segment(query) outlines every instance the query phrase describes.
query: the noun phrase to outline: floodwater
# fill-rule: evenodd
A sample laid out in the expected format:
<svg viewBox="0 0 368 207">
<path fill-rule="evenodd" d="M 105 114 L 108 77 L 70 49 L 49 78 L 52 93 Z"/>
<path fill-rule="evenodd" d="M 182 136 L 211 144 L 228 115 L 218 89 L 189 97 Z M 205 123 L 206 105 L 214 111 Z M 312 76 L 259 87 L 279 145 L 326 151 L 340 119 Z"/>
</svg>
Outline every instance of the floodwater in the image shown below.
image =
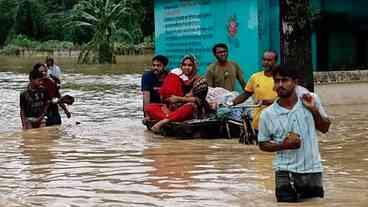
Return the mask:
<svg viewBox="0 0 368 207">
<path fill-rule="evenodd" d="M 157 206 L 199 207 L 218 206 L 293 206 L 297 204 L 276 204 L 274 196 L 274 176 L 271 167 L 272 153 L 260 152 L 256 147 L 238 144 L 236 139 L 200 140 L 181 140 L 150 134 L 141 123 L 142 114 L 140 87 L 140 73 L 94 75 L 77 73 L 64 74 L 62 93 L 76 96 L 76 103 L 70 107 L 72 118 L 68 119 L 62 114 L 64 124 L 59 127 L 44 128 L 25 131 L 21 131 L 18 105 L 20 92 L 27 84 L 27 74 L 12 72 L 0 72 L 1 115 L 0 124 L 0 206 Z M 333 119 L 333 124 L 329 134 L 320 136 L 321 152 L 325 169 L 324 174 L 325 198 L 308 200 L 296 206 L 368 206 L 368 105 L 355 105 L 353 106 L 331 106 L 326 109 Z"/>
</svg>

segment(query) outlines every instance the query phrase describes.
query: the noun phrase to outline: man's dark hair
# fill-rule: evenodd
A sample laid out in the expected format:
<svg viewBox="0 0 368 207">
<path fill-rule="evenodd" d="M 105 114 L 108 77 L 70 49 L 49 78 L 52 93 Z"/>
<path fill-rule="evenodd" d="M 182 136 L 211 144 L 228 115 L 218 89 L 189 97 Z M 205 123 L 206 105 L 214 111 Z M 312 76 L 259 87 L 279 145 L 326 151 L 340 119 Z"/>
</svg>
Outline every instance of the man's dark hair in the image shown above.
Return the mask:
<svg viewBox="0 0 368 207">
<path fill-rule="evenodd" d="M 39 71 L 37 70 L 39 69 L 33 69 L 29 74 L 29 79 L 32 80 L 39 79 L 43 78 L 43 74 Z"/>
<path fill-rule="evenodd" d="M 160 62 L 166 67 L 169 61 L 167 57 L 162 55 L 157 55 L 153 57 L 152 62 L 154 61 L 158 61 Z"/>
<path fill-rule="evenodd" d="M 43 66 L 45 65 L 41 63 L 37 63 L 33 66 L 33 70 L 38 71 L 41 66 Z"/>
<path fill-rule="evenodd" d="M 53 63 L 54 63 L 54 59 L 51 57 L 47 57 L 46 60 L 46 62 L 51 61 Z"/>
<path fill-rule="evenodd" d="M 216 49 L 219 48 L 223 48 L 227 50 L 228 52 L 228 46 L 224 43 L 218 43 L 214 45 L 212 49 L 213 54 L 215 55 L 216 53 Z"/>
<path fill-rule="evenodd" d="M 300 76 L 299 71 L 298 71 L 296 66 L 288 64 L 282 64 L 274 66 L 272 73 L 274 78 L 277 75 L 284 76 L 282 77 L 287 77 L 291 78 L 295 80 L 296 79 L 300 79 Z"/>
</svg>

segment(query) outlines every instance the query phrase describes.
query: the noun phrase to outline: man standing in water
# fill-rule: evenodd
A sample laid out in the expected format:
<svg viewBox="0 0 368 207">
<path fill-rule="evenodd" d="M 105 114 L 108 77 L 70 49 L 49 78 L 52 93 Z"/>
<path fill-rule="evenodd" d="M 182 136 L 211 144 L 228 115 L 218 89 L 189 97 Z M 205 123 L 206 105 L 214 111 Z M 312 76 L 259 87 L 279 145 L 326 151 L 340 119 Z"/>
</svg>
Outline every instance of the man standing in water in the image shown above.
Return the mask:
<svg viewBox="0 0 368 207">
<path fill-rule="evenodd" d="M 245 101 L 254 94 L 254 97 L 257 103 L 262 105 L 255 109 L 252 116 L 253 117 L 252 126 L 255 130 L 256 134 L 258 131 L 258 127 L 259 117 L 263 109 L 272 104 L 277 96 L 276 92 L 274 90 L 274 81 L 272 77 L 272 69 L 275 65 L 277 61 L 277 53 L 272 51 L 266 51 L 263 56 L 262 63 L 263 71 L 253 74 L 249 80 L 245 88 L 244 92 L 234 99 L 233 104 L 236 105 L 241 103 Z"/>
<path fill-rule="evenodd" d="M 167 74 L 166 67 L 168 63 L 168 58 L 162 55 L 158 55 L 152 58 L 152 67 L 150 71 L 146 71 L 143 75 L 141 81 L 141 89 L 143 93 L 143 109 L 147 104 L 152 103 L 161 103 L 159 91 L 163 81 Z"/>
<path fill-rule="evenodd" d="M 49 104 L 49 97 L 46 89 L 41 86 L 41 82 L 43 78 L 43 74 L 37 70 L 32 70 L 29 74 L 30 83 L 27 87 L 27 89 L 20 94 L 20 113 L 22 124 L 23 130 L 34 128 L 38 128 L 43 126 L 45 122 L 44 118 L 46 114 Z"/>
<path fill-rule="evenodd" d="M 212 51 L 217 60 L 216 62 L 209 65 L 207 69 L 206 79 L 208 83 L 209 87 L 221 87 L 226 89 L 230 91 L 235 91 L 236 80 L 238 80 L 243 90 L 247 82 L 244 81 L 243 74 L 238 64 L 232 61 L 228 61 L 228 48 L 226 44 L 222 43 L 218 43 L 213 47 Z"/>
<path fill-rule="evenodd" d="M 302 199 L 316 197 L 324 197 L 324 192 L 322 182 L 322 167 L 317 136 L 316 129 L 324 133 L 328 131 L 331 123 L 321 104 L 320 100 L 317 95 L 310 93 L 305 93 L 299 98 L 296 93 L 298 78 L 296 68 L 288 65 L 281 65 L 273 71 L 273 77 L 277 94 L 279 98 L 273 104 L 263 111 L 260 118 L 258 139 L 260 150 L 270 152 L 276 152 L 274 163 L 276 187 L 276 197 L 278 202 L 296 202 Z"/>
</svg>

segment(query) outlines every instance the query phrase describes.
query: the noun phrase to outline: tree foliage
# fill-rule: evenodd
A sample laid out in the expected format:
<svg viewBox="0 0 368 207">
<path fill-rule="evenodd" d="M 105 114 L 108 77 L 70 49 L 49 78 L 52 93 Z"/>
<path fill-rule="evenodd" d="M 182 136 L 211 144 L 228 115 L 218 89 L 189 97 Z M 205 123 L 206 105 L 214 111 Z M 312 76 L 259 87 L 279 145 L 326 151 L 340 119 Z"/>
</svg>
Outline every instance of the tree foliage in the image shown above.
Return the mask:
<svg viewBox="0 0 368 207">
<path fill-rule="evenodd" d="M 113 61 L 114 43 L 118 37 L 126 36 L 130 38 L 131 37 L 130 33 L 122 27 L 118 27 L 120 20 L 123 16 L 128 16 L 131 12 L 131 8 L 128 1 L 98 0 L 91 0 L 87 1 L 82 1 L 74 7 L 72 12 L 71 21 L 65 25 L 74 28 L 84 27 L 91 30 L 93 34 L 92 38 L 83 48 L 78 59 L 79 63 L 96 63 L 94 62 L 103 63 L 112 63 Z"/>
<path fill-rule="evenodd" d="M 312 55 L 311 52 L 311 34 L 314 17 L 312 14 L 309 2 L 309 0 L 280 0 L 281 18 L 282 22 L 281 27 L 281 52 L 282 62 L 285 63 L 292 64 L 300 68 L 301 72 L 303 75 L 303 79 L 301 83 L 311 91 L 314 89 L 313 80 Z"/>
<path fill-rule="evenodd" d="M 0 0 L 0 47 L 8 43 L 19 35 L 24 35 L 29 39 L 36 41 L 46 41 L 50 40 L 71 41 L 79 46 L 88 43 L 93 39 L 95 30 L 91 27 L 75 27 L 67 29 L 63 26 L 70 22 L 72 16 L 78 13 L 77 9 L 84 9 L 83 2 L 100 4 L 106 3 L 106 0 L 40 0 Z M 130 8 L 130 15 L 121 15 L 116 22 L 114 19 L 114 24 L 117 29 L 112 35 L 114 41 L 124 42 L 128 44 L 137 44 L 143 41 L 146 36 L 152 36 L 153 30 L 153 1 L 149 0 L 110 0 L 110 3 L 123 5 Z M 123 27 L 125 30 L 118 30 Z M 102 9 L 103 7 L 97 8 Z"/>
</svg>

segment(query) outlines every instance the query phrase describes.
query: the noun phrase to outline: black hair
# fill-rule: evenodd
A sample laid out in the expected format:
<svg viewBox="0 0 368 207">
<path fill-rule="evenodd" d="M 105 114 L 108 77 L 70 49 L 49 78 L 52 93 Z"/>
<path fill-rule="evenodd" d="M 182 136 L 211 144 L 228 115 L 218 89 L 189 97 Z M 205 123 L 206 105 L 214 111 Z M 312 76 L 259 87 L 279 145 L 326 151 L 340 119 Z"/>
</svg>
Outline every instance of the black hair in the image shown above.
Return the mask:
<svg viewBox="0 0 368 207">
<path fill-rule="evenodd" d="M 33 66 L 33 70 L 38 71 L 40 67 L 44 66 L 45 65 L 41 63 L 37 63 Z"/>
<path fill-rule="evenodd" d="M 43 78 L 43 74 L 39 71 L 35 69 L 33 69 L 29 74 L 29 79 L 32 80 L 39 79 Z"/>
<path fill-rule="evenodd" d="M 51 61 L 53 63 L 54 63 L 54 59 L 51 57 L 47 57 L 46 60 L 46 62 Z"/>
<path fill-rule="evenodd" d="M 165 66 L 167 66 L 169 62 L 168 58 L 165 56 L 161 55 L 157 55 L 153 57 L 152 62 L 154 61 L 158 61 L 160 62 Z"/>
<path fill-rule="evenodd" d="M 224 49 L 228 50 L 228 46 L 224 43 L 218 43 L 214 45 L 212 49 L 213 54 L 215 55 L 216 53 L 216 49 L 219 48 L 226 48 Z"/>
<path fill-rule="evenodd" d="M 287 77 L 291 78 L 295 80 L 296 79 L 300 79 L 300 74 L 296 66 L 288 64 L 282 64 L 274 66 L 272 73 L 274 78 L 277 75 L 284 76 L 282 77 Z"/>
</svg>

